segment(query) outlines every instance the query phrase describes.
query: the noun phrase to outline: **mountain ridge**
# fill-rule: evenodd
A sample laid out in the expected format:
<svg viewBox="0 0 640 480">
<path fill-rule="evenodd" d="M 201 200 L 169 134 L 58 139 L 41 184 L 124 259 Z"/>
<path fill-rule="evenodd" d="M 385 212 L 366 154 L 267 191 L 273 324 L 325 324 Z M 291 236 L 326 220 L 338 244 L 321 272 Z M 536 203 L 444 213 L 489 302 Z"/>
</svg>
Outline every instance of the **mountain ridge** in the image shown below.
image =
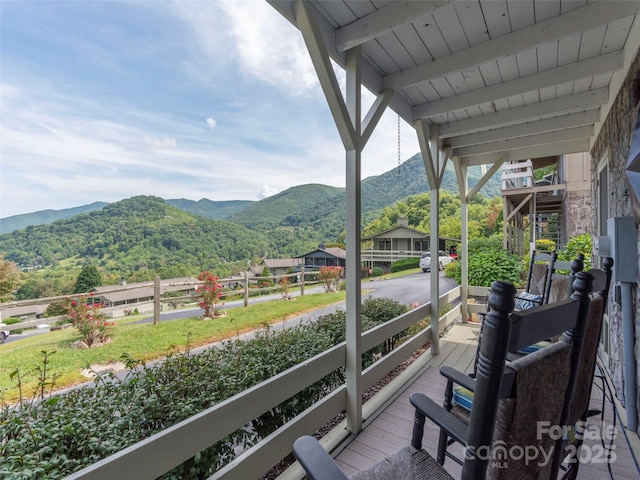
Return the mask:
<svg viewBox="0 0 640 480">
<path fill-rule="evenodd" d="M 279 193 L 261 200 L 242 200 L 216 201 L 203 198 L 197 201 L 185 199 L 166 199 L 165 203 L 205 218 L 225 220 L 251 228 L 276 228 L 280 226 L 294 227 L 304 223 L 314 227 L 321 227 L 331 223 L 335 225 L 344 225 L 344 221 L 333 215 L 339 211 L 344 211 L 345 199 L 345 188 L 312 183 L 290 187 Z M 387 206 L 413 195 L 429 191 L 422 155 L 418 153 L 396 167 L 382 174 L 365 178 L 361 183 L 363 224 L 374 218 L 375 214 Z M 0 234 L 5 234 L 31 226 L 44 225 L 79 214 L 103 209 L 107 202 L 94 202 L 87 205 L 59 210 L 45 210 L 0 218 Z M 445 171 L 441 188 L 458 193 L 458 187 L 453 166 L 449 163 Z M 495 174 L 480 191 L 487 196 L 500 195 L 499 174 Z M 480 167 L 470 167 L 469 172 L 469 182 L 472 187 L 481 177 Z M 332 232 L 341 231 L 343 228 L 331 228 Z"/>
</svg>

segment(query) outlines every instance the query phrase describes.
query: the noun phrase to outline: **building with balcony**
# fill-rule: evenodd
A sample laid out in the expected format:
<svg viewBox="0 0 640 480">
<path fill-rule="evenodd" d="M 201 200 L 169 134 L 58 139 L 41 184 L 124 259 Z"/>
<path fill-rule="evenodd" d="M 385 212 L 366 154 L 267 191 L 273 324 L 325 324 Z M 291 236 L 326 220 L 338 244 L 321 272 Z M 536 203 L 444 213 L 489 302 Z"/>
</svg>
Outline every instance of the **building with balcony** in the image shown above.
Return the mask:
<svg viewBox="0 0 640 480">
<path fill-rule="evenodd" d="M 503 207 L 503 232 L 505 249 L 522 256 L 534 249 L 537 240 L 547 240 L 553 243 L 552 249 L 559 250 L 565 246 L 570 238 L 590 231 L 592 194 L 591 187 L 591 158 L 588 153 L 582 152 L 551 157 L 528 159 L 509 162 L 502 165 L 501 172 Z M 535 175 L 536 171 L 549 172 L 542 175 Z"/>
</svg>

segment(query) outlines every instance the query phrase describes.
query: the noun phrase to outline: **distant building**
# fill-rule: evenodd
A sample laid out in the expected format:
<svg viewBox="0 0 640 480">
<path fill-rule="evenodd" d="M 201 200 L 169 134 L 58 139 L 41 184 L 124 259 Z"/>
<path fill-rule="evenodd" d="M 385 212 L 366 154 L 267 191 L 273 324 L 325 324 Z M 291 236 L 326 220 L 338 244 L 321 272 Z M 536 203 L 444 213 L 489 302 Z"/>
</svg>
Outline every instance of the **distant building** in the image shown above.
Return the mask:
<svg viewBox="0 0 640 480">
<path fill-rule="evenodd" d="M 303 266 L 307 269 L 318 269 L 324 266 L 339 266 L 344 268 L 346 265 L 346 252 L 344 249 L 337 247 L 331 247 L 327 248 L 324 244 L 320 244 L 316 250 L 294 258 L 294 261 L 297 261 L 294 268 L 298 269 Z"/>
</svg>

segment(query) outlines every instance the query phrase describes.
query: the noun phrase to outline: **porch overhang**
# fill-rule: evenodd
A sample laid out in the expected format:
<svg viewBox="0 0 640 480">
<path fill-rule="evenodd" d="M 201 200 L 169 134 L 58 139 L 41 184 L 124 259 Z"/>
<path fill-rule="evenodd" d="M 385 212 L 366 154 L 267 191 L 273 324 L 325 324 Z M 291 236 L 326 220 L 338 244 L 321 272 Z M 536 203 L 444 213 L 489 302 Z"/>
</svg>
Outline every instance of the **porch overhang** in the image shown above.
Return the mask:
<svg viewBox="0 0 640 480">
<path fill-rule="evenodd" d="M 424 162 L 433 206 L 438 204 L 439 188 L 447 161 L 453 161 L 461 196 L 462 318 L 467 319 L 468 275 L 468 202 L 504 162 L 540 159 L 591 150 L 640 46 L 640 2 L 600 0 L 595 2 L 454 0 L 372 2 L 353 0 L 266 0 L 301 31 L 346 152 L 347 293 L 347 428 L 354 433 L 362 428 L 360 368 L 361 336 L 359 273 L 361 216 L 360 191 L 361 152 L 387 105 L 415 128 Z M 468 184 L 467 167 L 487 164 L 487 174 L 474 186 Z M 431 245 L 437 245 L 439 226 L 438 209 L 431 209 L 430 230 Z M 363 117 L 361 87 L 365 87 L 377 97 L 369 112 Z M 346 69 L 345 96 L 341 91 L 331 61 Z M 431 298 L 438 298 L 439 284 L 437 268 L 431 268 Z M 437 355 L 439 348 L 438 322 L 432 323 L 431 352 Z M 431 302 L 431 318 L 438 318 L 438 302 Z"/>
</svg>

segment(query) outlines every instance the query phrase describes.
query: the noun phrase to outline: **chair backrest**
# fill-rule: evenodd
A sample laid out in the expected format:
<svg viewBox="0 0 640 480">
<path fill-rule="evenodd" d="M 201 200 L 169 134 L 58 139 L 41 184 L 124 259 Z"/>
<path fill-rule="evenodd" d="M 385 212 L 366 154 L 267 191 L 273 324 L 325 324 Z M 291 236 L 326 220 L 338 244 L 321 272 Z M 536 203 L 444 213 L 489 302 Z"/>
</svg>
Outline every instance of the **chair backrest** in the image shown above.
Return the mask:
<svg viewBox="0 0 640 480">
<path fill-rule="evenodd" d="M 483 478 L 487 471 L 501 470 L 505 476 L 509 470 L 514 475 L 500 478 L 519 478 L 519 468 L 498 468 L 491 447 L 511 444 L 525 447 L 531 438 L 536 438 L 538 425 L 537 413 L 532 414 L 534 406 L 540 407 L 540 421 L 553 421 L 552 425 L 560 425 L 566 415 L 564 407 L 567 389 L 572 387 L 575 370 L 572 360 L 575 349 L 579 349 L 581 336 L 584 331 L 589 301 L 588 294 L 591 288 L 591 276 L 585 273 L 579 273 L 576 283 L 576 291 L 572 297 L 563 301 L 509 314 L 514 304 L 508 295 L 515 290 L 509 282 L 494 282 L 489 297 L 490 310 L 484 320 L 483 334 L 477 366 L 473 404 L 470 416 L 462 479 Z M 515 352 L 528 345 L 559 334 L 566 330 L 570 331 L 566 342 L 562 342 L 511 363 L 507 369 L 504 362 L 508 351 Z M 553 385 L 553 392 L 545 392 L 545 402 L 540 401 L 540 384 Z M 552 447 L 555 441 L 545 436 L 543 445 Z M 555 399 L 547 402 L 547 394 Z M 542 409 L 540 403 L 547 403 Z"/>
<path fill-rule="evenodd" d="M 511 329 L 507 349 L 511 352 L 516 352 L 530 344 L 565 332 L 565 340 L 511 362 L 506 368 L 500 390 L 491 457 L 486 478 L 499 479 L 528 479 L 551 478 L 556 468 L 554 452 L 559 448 L 557 439 L 548 432 L 541 434 L 540 425 L 553 426 L 564 425 L 566 421 L 568 392 L 572 391 L 577 370 L 576 356 L 580 351 L 589 309 L 589 293 L 592 287 L 592 275 L 581 272 L 576 276 L 575 291 L 571 298 L 523 311 L 513 312 L 510 316 Z M 541 399 L 541 385 L 544 385 L 544 395 Z M 475 394 L 471 416 L 476 405 Z M 517 452 L 529 452 L 525 455 L 518 455 Z M 538 455 L 534 460 L 530 455 Z"/>
<path fill-rule="evenodd" d="M 573 291 L 573 283 L 577 272 L 584 270 L 584 254 L 578 254 L 576 259 L 572 261 L 556 261 L 553 266 L 545 292 L 543 303 L 553 303 L 566 298 L 570 296 Z M 566 271 L 569 273 L 565 274 L 556 273 L 559 271 Z"/>
<path fill-rule="evenodd" d="M 547 290 L 547 286 L 550 282 L 551 277 L 557 257 L 557 253 L 555 251 L 550 254 L 544 253 L 537 253 L 534 249 L 531 253 L 531 257 L 528 272 L 526 286 L 525 288 L 526 292 L 539 295 L 544 297 Z"/>
<path fill-rule="evenodd" d="M 509 363 L 507 368 L 515 377 L 513 391 L 509 397 L 500 401 L 493 444 L 492 461 L 487 472 L 487 479 L 498 480 L 527 480 L 551 478 L 553 453 L 556 442 L 555 438 L 544 431 L 548 432 L 550 427 L 560 425 L 566 389 L 568 388 L 571 373 L 570 362 L 571 347 L 568 343 L 561 341 Z M 540 394 L 544 387 L 544 396 Z"/>
<path fill-rule="evenodd" d="M 590 274 L 594 277 L 593 286 L 594 293 L 591 298 L 589 314 L 586 324 L 583 345 L 581 349 L 575 386 L 568 415 L 568 424 L 572 425 L 582 418 L 588 409 L 595 370 L 596 357 L 600 339 L 603 317 L 605 312 L 612 274 L 613 259 L 607 256 L 603 262 L 603 269 L 589 269 Z"/>
</svg>

